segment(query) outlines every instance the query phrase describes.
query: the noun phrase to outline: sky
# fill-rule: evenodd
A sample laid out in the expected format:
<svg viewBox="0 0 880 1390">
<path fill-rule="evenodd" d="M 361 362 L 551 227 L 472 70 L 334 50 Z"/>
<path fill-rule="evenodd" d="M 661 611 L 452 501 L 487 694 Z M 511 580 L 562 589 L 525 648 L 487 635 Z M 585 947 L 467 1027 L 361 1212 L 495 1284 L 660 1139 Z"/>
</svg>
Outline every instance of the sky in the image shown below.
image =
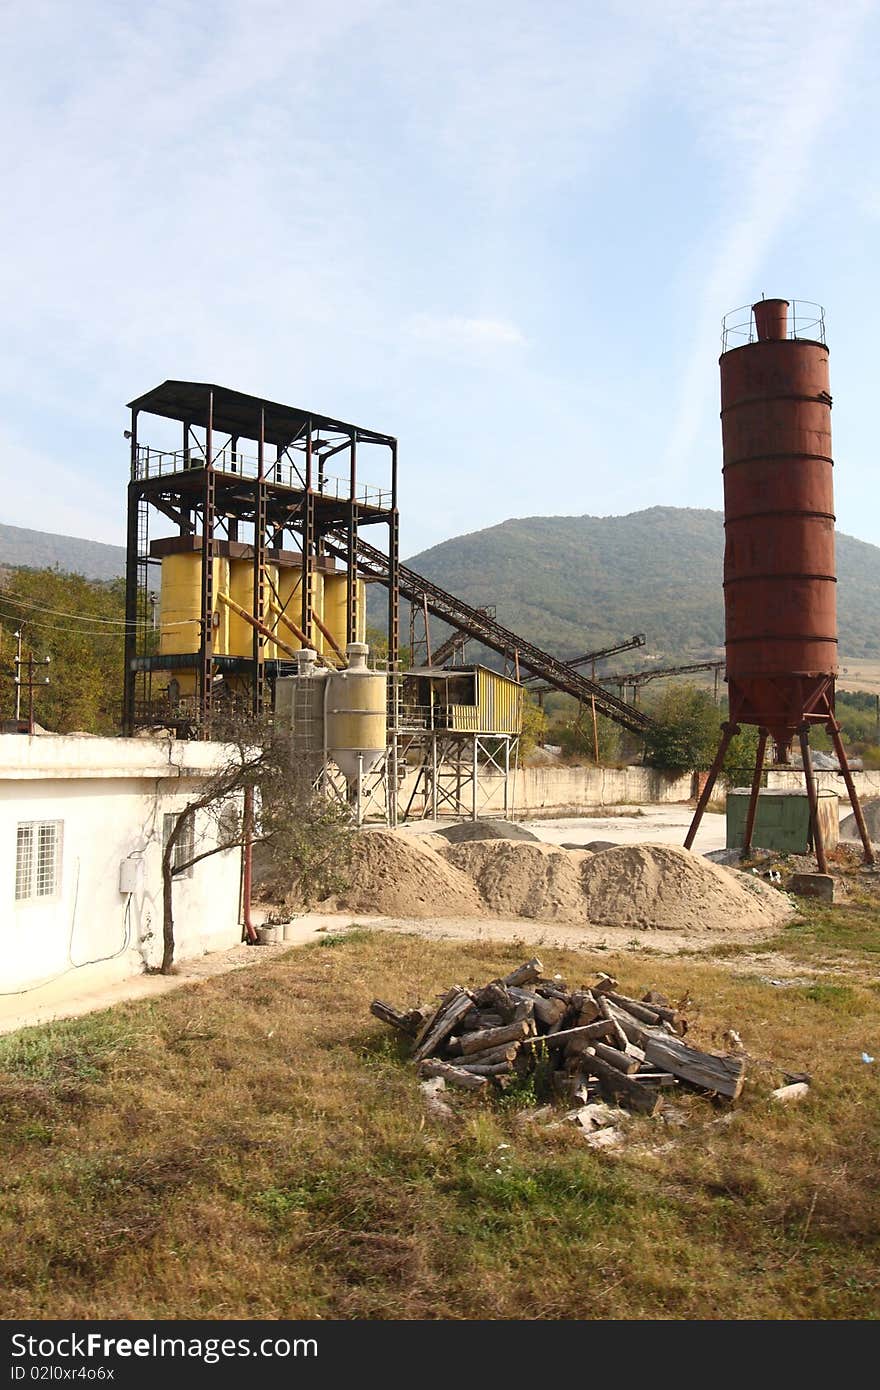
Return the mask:
<svg viewBox="0 0 880 1390">
<path fill-rule="evenodd" d="M 717 361 L 722 315 L 765 294 L 822 302 L 831 352 L 836 508 L 840 530 L 880 545 L 880 480 L 875 432 L 880 83 L 880 0 L 352 0 L 156 0 L 147 7 L 106 0 L 34 0 L 2 9 L 0 284 L 3 331 L 0 341 L 0 517 L 5 523 L 122 544 L 128 470 L 126 402 L 169 377 L 216 382 L 396 435 L 400 442 L 401 541 L 404 555 L 518 515 L 619 515 L 652 506 L 722 507 Z"/>
</svg>

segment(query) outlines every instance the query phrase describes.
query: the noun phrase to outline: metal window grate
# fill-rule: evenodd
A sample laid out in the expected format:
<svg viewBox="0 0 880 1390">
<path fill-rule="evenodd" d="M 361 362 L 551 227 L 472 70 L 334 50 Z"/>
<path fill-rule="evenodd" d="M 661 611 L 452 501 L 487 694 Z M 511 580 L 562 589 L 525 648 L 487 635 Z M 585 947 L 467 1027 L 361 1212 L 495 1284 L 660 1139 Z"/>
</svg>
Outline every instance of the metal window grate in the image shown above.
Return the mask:
<svg viewBox="0 0 880 1390">
<path fill-rule="evenodd" d="M 58 892 L 60 875 L 61 822 L 28 822 L 17 826 L 15 896 L 16 901 L 26 901 L 33 898 L 54 896 Z"/>
<path fill-rule="evenodd" d="M 189 816 L 174 846 L 173 868 L 175 871 L 192 859 L 195 853 L 195 835 L 194 818 Z M 167 844 L 178 817 L 176 813 L 165 813 L 163 819 L 163 850 Z M 188 868 L 182 870 L 178 876 L 186 878 L 192 878 L 194 866 L 190 863 Z"/>
</svg>

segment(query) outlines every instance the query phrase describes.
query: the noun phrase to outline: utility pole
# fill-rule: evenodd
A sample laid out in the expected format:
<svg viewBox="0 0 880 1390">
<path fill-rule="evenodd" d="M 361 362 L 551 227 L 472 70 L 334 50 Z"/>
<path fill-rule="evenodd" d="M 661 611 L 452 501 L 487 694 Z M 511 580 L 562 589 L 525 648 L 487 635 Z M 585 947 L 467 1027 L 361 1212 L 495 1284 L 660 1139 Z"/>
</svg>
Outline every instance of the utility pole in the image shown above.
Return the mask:
<svg viewBox="0 0 880 1390">
<path fill-rule="evenodd" d="M 20 629 L 14 633 L 17 643 L 16 655 L 14 659 L 15 667 L 15 719 L 19 721 L 20 717 L 21 688 L 20 687 L 20 670 L 22 658 L 22 634 Z"/>
<path fill-rule="evenodd" d="M 21 676 L 21 667 L 27 664 L 28 712 L 28 734 L 33 737 L 34 731 L 34 692 L 37 682 L 34 672 L 35 666 L 49 666 L 52 658 L 48 657 L 36 662 L 31 651 L 26 662 L 20 657 L 20 633 L 19 638 L 19 654 L 16 658 L 16 719 L 20 719 L 20 707 L 21 687 L 25 683 Z M 38 683 L 47 687 L 50 682 L 48 674 Z"/>
</svg>

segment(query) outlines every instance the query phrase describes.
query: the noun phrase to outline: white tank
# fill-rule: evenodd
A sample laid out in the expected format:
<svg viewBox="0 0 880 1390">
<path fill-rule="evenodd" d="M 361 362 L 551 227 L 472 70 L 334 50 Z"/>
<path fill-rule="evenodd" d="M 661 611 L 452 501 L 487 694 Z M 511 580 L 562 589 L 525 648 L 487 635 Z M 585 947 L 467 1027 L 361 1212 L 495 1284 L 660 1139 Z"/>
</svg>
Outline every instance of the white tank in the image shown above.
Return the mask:
<svg viewBox="0 0 880 1390">
<path fill-rule="evenodd" d="M 386 751 L 387 717 L 387 676 L 367 667 L 368 646 L 363 643 L 352 643 L 347 646 L 348 668 L 330 673 L 327 678 L 325 707 L 327 751 L 348 781 L 355 782 L 359 772 L 368 773 L 380 762 Z"/>
</svg>

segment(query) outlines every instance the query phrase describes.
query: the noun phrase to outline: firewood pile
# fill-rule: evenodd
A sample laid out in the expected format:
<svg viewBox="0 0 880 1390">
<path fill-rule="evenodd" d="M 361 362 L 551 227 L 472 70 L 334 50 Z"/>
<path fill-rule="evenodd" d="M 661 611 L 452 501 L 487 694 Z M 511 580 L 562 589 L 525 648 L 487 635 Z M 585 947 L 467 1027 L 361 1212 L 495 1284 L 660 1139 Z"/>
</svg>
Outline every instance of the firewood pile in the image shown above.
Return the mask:
<svg viewBox="0 0 880 1390">
<path fill-rule="evenodd" d="M 601 972 L 591 985 L 571 989 L 557 976 L 545 978 L 542 963 L 536 957 L 504 977 L 473 991 L 454 985 L 437 1004 L 403 1011 L 376 999 L 370 1011 L 412 1042 L 412 1057 L 421 1078 L 442 1078 L 446 1084 L 472 1091 L 506 1087 L 541 1070 L 550 1090 L 581 1106 L 600 1096 L 638 1112 L 654 1116 L 662 1106 L 664 1093 L 680 1084 L 732 1100 L 739 1096 L 745 1079 L 743 1058 L 700 1051 L 683 1042 L 688 1022 L 666 999 L 652 991 L 639 1001 L 618 991 L 618 981 Z"/>
</svg>

